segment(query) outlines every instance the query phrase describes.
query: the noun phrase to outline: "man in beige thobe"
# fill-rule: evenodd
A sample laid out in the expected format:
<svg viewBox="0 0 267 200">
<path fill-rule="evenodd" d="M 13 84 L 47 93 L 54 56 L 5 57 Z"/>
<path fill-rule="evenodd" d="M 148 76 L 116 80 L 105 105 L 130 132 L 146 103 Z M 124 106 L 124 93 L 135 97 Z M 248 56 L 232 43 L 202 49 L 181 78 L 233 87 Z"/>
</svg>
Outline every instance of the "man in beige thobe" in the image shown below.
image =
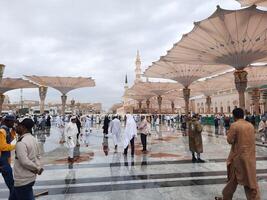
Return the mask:
<svg viewBox="0 0 267 200">
<path fill-rule="evenodd" d="M 255 130 L 252 124 L 244 120 L 244 113 L 241 108 L 237 108 L 233 110 L 233 114 L 235 122 L 231 126 L 227 134 L 227 139 L 228 143 L 232 145 L 227 161 L 227 168 L 228 180 L 227 184 L 223 190 L 223 200 L 232 200 L 234 192 L 235 192 L 238 184 L 244 186 L 246 196 L 248 200 L 260 200 L 260 196 L 256 176 L 256 166 L 255 143 Z M 220 198 L 216 198 L 219 200 Z"/>
</svg>

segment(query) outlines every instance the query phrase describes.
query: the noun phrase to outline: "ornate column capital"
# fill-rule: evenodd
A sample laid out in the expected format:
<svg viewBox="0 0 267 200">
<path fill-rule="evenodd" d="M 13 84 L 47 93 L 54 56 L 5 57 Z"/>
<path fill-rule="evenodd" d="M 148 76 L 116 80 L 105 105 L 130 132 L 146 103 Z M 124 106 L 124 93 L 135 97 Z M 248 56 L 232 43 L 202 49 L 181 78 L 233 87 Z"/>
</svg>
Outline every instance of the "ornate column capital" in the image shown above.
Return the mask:
<svg viewBox="0 0 267 200">
<path fill-rule="evenodd" d="M 47 92 L 48 88 L 49 87 L 44 86 L 40 86 L 39 89 L 39 95 L 41 100 L 44 100 L 46 97 Z"/>
<path fill-rule="evenodd" d="M 65 103 L 66 105 L 67 95 L 63 94 L 61 97 L 62 103 Z"/>
<path fill-rule="evenodd" d="M 160 94 L 157 98 L 159 106 L 160 105 L 162 105 L 162 98 Z"/>
<path fill-rule="evenodd" d="M 247 75 L 248 75 L 247 71 L 243 70 L 237 70 L 234 72 L 235 84 L 236 88 L 238 92 L 245 92 L 245 91 L 247 87 Z"/>
<path fill-rule="evenodd" d="M 183 88 L 183 95 L 184 99 L 189 101 L 190 95 L 190 89 L 188 87 L 184 87 L 186 88 Z"/>
<path fill-rule="evenodd" d="M 209 105 L 207 106 L 211 105 L 211 98 L 212 97 L 208 96 L 206 98 L 206 105 Z"/>
<path fill-rule="evenodd" d="M 151 106 L 150 105 L 150 100 L 148 99 L 147 98 L 146 103 L 147 107 Z"/>
</svg>

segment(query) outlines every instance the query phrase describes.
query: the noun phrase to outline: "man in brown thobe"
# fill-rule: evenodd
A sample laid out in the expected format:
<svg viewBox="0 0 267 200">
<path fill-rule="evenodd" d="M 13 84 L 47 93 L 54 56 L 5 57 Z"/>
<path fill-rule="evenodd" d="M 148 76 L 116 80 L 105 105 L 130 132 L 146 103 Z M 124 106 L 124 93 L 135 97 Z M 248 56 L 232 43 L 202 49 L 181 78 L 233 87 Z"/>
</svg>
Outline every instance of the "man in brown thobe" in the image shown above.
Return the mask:
<svg viewBox="0 0 267 200">
<path fill-rule="evenodd" d="M 192 162 L 199 162 L 201 163 L 206 162 L 200 158 L 200 153 L 203 153 L 202 135 L 201 133 L 202 131 L 202 127 L 199 121 L 199 119 L 198 115 L 194 115 L 192 119 L 189 119 L 188 124 L 189 145 L 189 148 L 192 153 Z M 197 154 L 197 158 L 195 157 L 195 153 Z"/>
<path fill-rule="evenodd" d="M 260 200 L 260 196 L 256 176 L 256 166 L 255 143 L 255 130 L 252 124 L 244 120 L 244 113 L 241 108 L 237 108 L 233 110 L 233 114 L 235 122 L 231 126 L 227 134 L 227 139 L 228 143 L 232 145 L 230 153 L 227 160 L 227 170 L 228 180 L 227 184 L 223 190 L 223 200 L 231 200 L 236 189 L 238 184 L 244 186 L 245 193 L 248 200 Z"/>
</svg>

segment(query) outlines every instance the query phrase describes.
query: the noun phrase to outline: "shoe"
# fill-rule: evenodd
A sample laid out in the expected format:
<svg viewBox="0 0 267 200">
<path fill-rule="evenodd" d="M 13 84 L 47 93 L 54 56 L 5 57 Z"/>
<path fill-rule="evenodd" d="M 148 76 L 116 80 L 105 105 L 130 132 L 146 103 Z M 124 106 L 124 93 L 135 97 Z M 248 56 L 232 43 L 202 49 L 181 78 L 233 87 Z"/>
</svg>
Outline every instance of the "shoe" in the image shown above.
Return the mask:
<svg viewBox="0 0 267 200">
<path fill-rule="evenodd" d="M 205 163 L 205 161 L 200 158 L 198 158 L 197 161 L 199 163 Z"/>
<path fill-rule="evenodd" d="M 143 153 L 146 154 L 149 152 L 146 150 L 142 150 Z"/>
<path fill-rule="evenodd" d="M 198 160 L 194 157 L 192 157 L 192 163 L 198 162 L 196 161 Z"/>
</svg>

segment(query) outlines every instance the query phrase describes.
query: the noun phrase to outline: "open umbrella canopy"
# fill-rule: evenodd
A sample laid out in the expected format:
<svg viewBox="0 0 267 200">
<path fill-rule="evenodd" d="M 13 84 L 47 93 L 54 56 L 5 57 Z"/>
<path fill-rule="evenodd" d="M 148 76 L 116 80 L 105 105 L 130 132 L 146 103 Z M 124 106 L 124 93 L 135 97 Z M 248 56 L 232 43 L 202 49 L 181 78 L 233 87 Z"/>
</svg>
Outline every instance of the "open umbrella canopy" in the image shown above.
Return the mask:
<svg viewBox="0 0 267 200">
<path fill-rule="evenodd" d="M 191 89 L 196 93 L 200 93 L 205 95 L 206 96 L 210 96 L 219 91 L 235 88 L 232 72 L 229 72 L 220 76 L 216 76 L 212 78 L 208 78 L 204 80 L 198 81 L 193 84 L 192 83 Z"/>
<path fill-rule="evenodd" d="M 21 78 L 3 78 L 0 84 L 0 94 L 3 94 L 8 91 L 16 89 L 25 88 L 37 88 L 39 87 L 35 84 Z"/>
<path fill-rule="evenodd" d="M 209 17 L 202 21 L 196 22 L 192 31 L 187 34 L 183 35 L 182 39 L 171 48 L 163 59 L 166 61 L 174 61 L 180 63 L 218 65 L 216 64 L 230 65 L 236 69 L 240 70 L 248 66 L 252 63 L 264 61 L 267 61 L 267 12 L 258 9 L 254 6 L 239 10 L 228 10 L 222 9 L 218 6 L 216 11 Z"/>
<path fill-rule="evenodd" d="M 233 77 L 233 72 L 227 72 L 221 75 L 206 79 L 207 80 L 195 82 L 191 87 L 193 91 L 200 92 L 207 96 L 209 96 L 217 92 L 222 90 L 231 89 L 235 88 L 235 83 Z M 247 84 L 248 88 L 255 88 L 255 87 L 259 88 L 267 84 L 267 67 L 265 66 L 250 67 L 252 66 L 245 68 L 246 69 L 244 70 L 248 72 L 247 80 L 248 78 L 248 80 Z"/>
<path fill-rule="evenodd" d="M 182 91 L 176 90 L 168 92 L 163 95 L 163 98 L 168 100 L 171 101 L 175 101 L 177 100 L 184 101 L 183 98 L 183 96 Z"/>
<path fill-rule="evenodd" d="M 242 7 L 255 5 L 262 6 L 266 7 L 267 5 L 267 0 L 235 0 L 238 1 L 241 5 Z"/>
<path fill-rule="evenodd" d="M 162 58 L 162 59 L 158 61 L 153 63 L 145 72 L 145 75 L 148 77 L 161 78 L 174 80 L 181 84 L 185 87 L 187 87 L 193 83 L 194 82 L 201 78 L 214 75 L 214 74 L 222 72 L 228 69 L 230 68 L 228 67 L 223 65 L 223 66 L 218 65 L 218 66 L 199 65 L 197 64 L 191 65 L 193 64 L 182 64 L 174 62 L 164 61 L 163 62 L 164 58 Z"/>
<path fill-rule="evenodd" d="M 115 111 L 119 108 L 123 106 L 123 103 L 115 103 L 117 104 L 113 104 L 109 110 L 111 111 Z"/>
<path fill-rule="evenodd" d="M 181 88 L 181 86 L 180 85 L 176 83 L 164 82 L 137 82 L 139 83 L 135 83 L 130 89 L 130 91 L 135 91 L 138 93 L 143 95 L 144 94 L 150 95 L 153 94 L 153 96 L 157 95 L 162 95 L 167 92 L 173 90 Z"/>
<path fill-rule="evenodd" d="M 248 73 L 248 87 L 252 88 L 257 87 L 262 87 L 262 86 L 267 84 L 267 67 L 265 66 L 261 66 L 259 67 L 248 67 L 245 69 Z"/>
<path fill-rule="evenodd" d="M 132 87 L 126 90 L 123 96 L 125 99 L 125 97 L 131 99 L 138 101 L 142 101 L 148 99 L 149 99 L 154 96 L 155 96 L 155 94 L 145 90 L 142 90 L 144 89 L 140 87 L 136 87 L 136 85 L 133 85 Z"/>
<path fill-rule="evenodd" d="M 84 87 L 93 87 L 95 86 L 95 82 L 92 78 L 88 77 L 64 77 L 42 76 L 38 76 L 32 75 L 34 76 L 24 76 L 28 79 L 33 82 L 38 84 L 38 85 L 51 87 L 55 89 L 60 91 L 62 94 L 66 94 L 70 91 L 76 89 Z"/>
</svg>

